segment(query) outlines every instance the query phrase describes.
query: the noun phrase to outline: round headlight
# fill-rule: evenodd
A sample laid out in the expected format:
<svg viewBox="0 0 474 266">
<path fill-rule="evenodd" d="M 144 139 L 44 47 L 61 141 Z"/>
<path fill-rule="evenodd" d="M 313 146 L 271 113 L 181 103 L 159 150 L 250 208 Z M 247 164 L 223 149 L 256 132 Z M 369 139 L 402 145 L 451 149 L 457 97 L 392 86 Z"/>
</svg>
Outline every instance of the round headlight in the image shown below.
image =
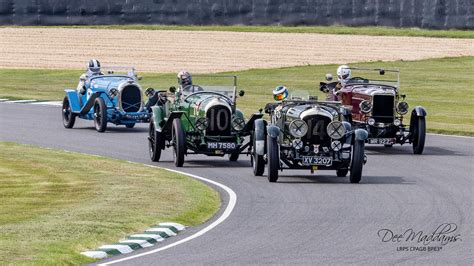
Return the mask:
<svg viewBox="0 0 474 266">
<path fill-rule="evenodd" d="M 206 130 L 208 126 L 208 122 L 206 118 L 201 117 L 196 120 L 195 126 L 198 130 L 202 131 Z"/>
<path fill-rule="evenodd" d="M 363 101 L 359 104 L 359 108 L 362 113 L 366 114 L 372 111 L 372 105 L 369 101 L 365 100 Z"/>
<path fill-rule="evenodd" d="M 369 118 L 367 122 L 368 122 L 369 125 L 373 126 L 375 123 L 375 119 L 371 118 Z"/>
<path fill-rule="evenodd" d="M 147 88 L 145 91 L 145 96 L 149 97 L 149 98 L 153 96 L 154 96 L 155 92 L 156 91 L 152 88 Z"/>
<path fill-rule="evenodd" d="M 117 88 L 113 88 L 109 90 L 108 95 L 112 98 L 116 97 L 119 93 L 118 89 Z"/>
<path fill-rule="evenodd" d="M 245 126 L 245 120 L 241 118 L 234 118 L 232 122 L 232 126 L 234 130 L 239 131 L 243 130 Z"/>
<path fill-rule="evenodd" d="M 401 122 L 399 119 L 395 119 L 393 123 L 395 126 L 400 126 Z"/>
<path fill-rule="evenodd" d="M 337 121 L 334 121 L 330 123 L 329 124 L 327 127 L 327 132 L 330 137 L 337 140 L 342 138 L 345 135 L 346 131 L 345 127 L 344 126 L 341 122 Z"/>
<path fill-rule="evenodd" d="M 298 119 L 291 122 L 289 126 L 289 130 L 291 135 L 297 138 L 301 138 L 302 137 L 306 134 L 308 130 L 308 126 L 306 122 Z"/>
<path fill-rule="evenodd" d="M 399 102 L 397 106 L 397 112 L 402 115 L 406 114 L 408 112 L 409 108 L 409 106 L 407 102 Z"/>
<path fill-rule="evenodd" d="M 295 139 L 294 141 L 293 139 L 292 145 L 295 149 L 299 150 L 303 148 L 303 142 L 299 139 Z"/>
<path fill-rule="evenodd" d="M 337 141 L 332 141 L 331 144 L 331 149 L 335 151 L 339 151 L 342 147 L 342 143 L 341 142 L 336 140 Z"/>
</svg>

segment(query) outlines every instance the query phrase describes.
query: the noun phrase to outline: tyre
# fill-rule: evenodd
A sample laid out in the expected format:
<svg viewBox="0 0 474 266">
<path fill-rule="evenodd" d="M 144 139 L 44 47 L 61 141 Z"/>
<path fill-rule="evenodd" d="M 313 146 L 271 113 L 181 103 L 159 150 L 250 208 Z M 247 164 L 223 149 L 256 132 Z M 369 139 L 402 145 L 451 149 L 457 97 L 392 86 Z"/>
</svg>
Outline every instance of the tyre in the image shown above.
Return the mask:
<svg viewBox="0 0 474 266">
<path fill-rule="evenodd" d="M 176 167 L 182 167 L 184 163 L 185 147 L 185 136 L 184 132 L 182 128 L 181 121 L 178 117 L 173 120 L 172 129 L 172 135 L 173 151 L 174 163 Z"/>
<path fill-rule="evenodd" d="M 253 168 L 253 172 L 255 176 L 262 176 L 264 172 L 265 165 L 264 156 L 262 155 L 258 155 L 256 152 L 256 141 L 255 136 L 252 136 L 252 142 L 253 142 L 251 158 L 251 163 Z"/>
<path fill-rule="evenodd" d="M 425 117 L 417 117 L 414 122 L 413 139 L 412 143 L 413 145 L 413 153 L 416 154 L 422 154 L 424 149 L 425 144 L 426 132 L 426 124 Z"/>
<path fill-rule="evenodd" d="M 237 161 L 239 157 L 240 153 L 236 152 L 237 153 L 233 153 L 229 154 L 229 161 Z"/>
<path fill-rule="evenodd" d="M 156 132 L 154 124 L 155 123 L 151 122 L 149 128 L 149 135 L 148 139 L 149 141 L 149 152 L 150 158 L 153 162 L 157 162 L 160 160 L 161 154 L 164 144 L 164 140 L 161 132 Z"/>
<path fill-rule="evenodd" d="M 129 124 L 125 124 L 126 128 L 130 128 L 128 129 L 134 128 L 135 124 L 136 123 L 133 123 Z"/>
<path fill-rule="evenodd" d="M 269 136 L 267 138 L 268 155 L 267 174 L 269 182 L 275 182 L 278 180 L 279 160 L 279 151 L 278 146 L 277 139 Z"/>
<path fill-rule="evenodd" d="M 71 108 L 70 105 L 68 97 L 64 97 L 62 107 L 62 118 L 63 124 L 65 128 L 73 128 L 74 124 L 75 124 L 76 114 L 73 113 Z"/>
<path fill-rule="evenodd" d="M 349 169 L 339 169 L 335 171 L 337 172 L 336 173 L 338 177 L 346 177 L 349 171 Z"/>
<path fill-rule="evenodd" d="M 95 99 L 94 108 L 94 123 L 95 127 L 98 132 L 103 132 L 106 130 L 107 124 L 107 111 L 104 99 L 100 97 L 99 97 Z"/>
<path fill-rule="evenodd" d="M 359 183 L 361 179 L 363 166 L 364 162 L 364 148 L 365 146 L 364 141 L 355 141 L 352 152 L 352 159 L 350 169 L 350 183 Z"/>
</svg>

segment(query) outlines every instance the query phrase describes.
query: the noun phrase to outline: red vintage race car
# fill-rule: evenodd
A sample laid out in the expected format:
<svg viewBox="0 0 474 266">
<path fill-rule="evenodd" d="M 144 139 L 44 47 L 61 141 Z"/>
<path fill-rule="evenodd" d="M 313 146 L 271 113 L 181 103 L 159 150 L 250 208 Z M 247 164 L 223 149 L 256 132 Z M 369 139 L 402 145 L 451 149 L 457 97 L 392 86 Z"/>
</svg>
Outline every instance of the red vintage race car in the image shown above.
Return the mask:
<svg viewBox="0 0 474 266">
<path fill-rule="evenodd" d="M 353 77 L 343 82 L 332 82 L 332 75 L 327 73 L 326 78 L 327 82 L 320 82 L 320 90 L 327 93 L 327 100 L 334 101 L 340 101 L 344 107 L 352 111 L 345 117 L 354 127 L 366 129 L 369 134 L 369 138 L 365 141 L 369 144 L 379 144 L 389 148 L 396 143 L 402 144 L 409 143 L 413 144 L 413 154 L 422 154 L 424 147 L 426 135 L 426 123 L 425 118 L 427 114 L 425 109 L 421 106 L 416 106 L 411 112 L 411 116 L 409 121 L 404 117 L 409 111 L 409 105 L 405 101 L 406 95 L 400 93 L 399 70 L 370 69 L 360 68 L 350 68 Z"/>
</svg>

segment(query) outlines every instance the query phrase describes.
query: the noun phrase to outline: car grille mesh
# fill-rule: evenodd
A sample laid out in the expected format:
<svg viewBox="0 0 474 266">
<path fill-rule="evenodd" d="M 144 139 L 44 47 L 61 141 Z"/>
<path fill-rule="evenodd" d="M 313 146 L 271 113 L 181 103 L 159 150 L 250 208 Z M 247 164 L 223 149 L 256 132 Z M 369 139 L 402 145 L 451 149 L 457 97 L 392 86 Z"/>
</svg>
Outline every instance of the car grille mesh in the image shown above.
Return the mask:
<svg viewBox="0 0 474 266">
<path fill-rule="evenodd" d="M 128 85 L 123 88 L 121 92 L 121 104 L 123 111 L 128 112 L 136 112 L 140 111 L 141 103 L 141 93 L 140 89 L 136 86 L 132 85 Z"/>
<path fill-rule="evenodd" d="M 208 127 L 206 133 L 209 135 L 230 135 L 231 129 L 231 120 L 232 118 L 230 110 L 227 107 L 220 105 L 209 108 L 207 111 Z"/>
<path fill-rule="evenodd" d="M 303 141 L 310 143 L 308 144 L 313 144 L 326 146 L 330 146 L 330 138 L 327 133 L 327 127 L 331 120 L 331 119 L 325 116 L 319 115 L 309 116 L 303 119 L 308 125 L 308 131 L 305 137 L 303 137 Z"/>
<path fill-rule="evenodd" d="M 394 110 L 394 96 L 390 95 L 374 95 L 373 100 L 373 105 L 372 116 L 375 120 L 376 122 L 385 123 L 391 123 L 393 122 Z"/>
</svg>

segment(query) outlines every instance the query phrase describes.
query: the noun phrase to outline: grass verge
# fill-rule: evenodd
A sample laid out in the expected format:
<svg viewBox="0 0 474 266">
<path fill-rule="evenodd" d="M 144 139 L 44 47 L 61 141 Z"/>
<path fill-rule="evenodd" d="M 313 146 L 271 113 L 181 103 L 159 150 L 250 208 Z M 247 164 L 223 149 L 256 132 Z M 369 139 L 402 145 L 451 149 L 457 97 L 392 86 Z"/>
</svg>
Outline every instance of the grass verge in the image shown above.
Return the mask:
<svg viewBox="0 0 474 266">
<path fill-rule="evenodd" d="M 72 28 L 114 29 L 127 30 L 176 30 L 199 31 L 219 31 L 242 32 L 261 32 L 284 33 L 310 33 L 333 34 L 365 35 L 378 36 L 401 36 L 424 37 L 455 38 L 474 38 L 474 31 L 470 30 L 435 30 L 415 28 L 375 27 L 377 26 L 360 27 L 338 26 L 246 26 L 242 25 L 228 26 L 215 25 L 205 26 L 200 26 L 186 25 L 182 26 L 164 25 L 148 25 L 137 24 L 133 25 L 111 25 L 89 26 L 53 26 L 51 27 Z M 28 26 L 31 27 L 45 27 L 43 26 Z"/>
<path fill-rule="evenodd" d="M 457 57 L 453 58 L 432 59 L 419 61 L 375 62 L 350 64 L 354 66 L 397 68 L 401 69 L 401 92 L 407 95 L 407 100 L 411 107 L 418 105 L 424 106 L 428 112 L 428 131 L 435 133 L 454 134 L 474 136 L 474 108 L 472 100 L 474 96 L 474 78 L 468 71 L 474 68 L 474 57 Z M 256 69 L 229 73 L 239 75 L 239 87 L 246 90 L 246 95 L 238 100 L 238 107 L 248 115 L 263 107 L 268 102 L 272 101 L 271 90 L 278 85 L 286 85 L 292 90 L 296 89 L 310 91 L 312 95 L 318 95 L 319 99 L 324 99 L 324 95 L 319 90 L 319 81 L 323 81 L 325 73 L 331 72 L 334 74 L 337 65 L 312 65 L 306 66 L 272 69 Z M 0 98 L 20 99 L 61 100 L 64 96 L 63 87 L 75 87 L 81 71 L 69 70 L 21 70 L 11 69 L 0 72 Z M 141 83 L 144 88 L 149 86 L 159 89 L 164 89 L 176 84 L 175 74 L 160 74 L 146 73 Z"/>
<path fill-rule="evenodd" d="M 0 261 L 13 264 L 39 264 L 43 265 L 82 264 L 94 261 L 78 252 L 95 249 L 102 244 L 110 244 L 131 233 L 139 232 L 158 222 L 171 221 L 189 225 L 201 224 L 208 219 L 218 210 L 220 203 L 218 193 L 205 185 L 188 177 L 166 171 L 128 162 L 69 152 L 43 149 L 31 146 L 0 142 L 0 193 L 1 197 L 0 206 Z"/>
</svg>

